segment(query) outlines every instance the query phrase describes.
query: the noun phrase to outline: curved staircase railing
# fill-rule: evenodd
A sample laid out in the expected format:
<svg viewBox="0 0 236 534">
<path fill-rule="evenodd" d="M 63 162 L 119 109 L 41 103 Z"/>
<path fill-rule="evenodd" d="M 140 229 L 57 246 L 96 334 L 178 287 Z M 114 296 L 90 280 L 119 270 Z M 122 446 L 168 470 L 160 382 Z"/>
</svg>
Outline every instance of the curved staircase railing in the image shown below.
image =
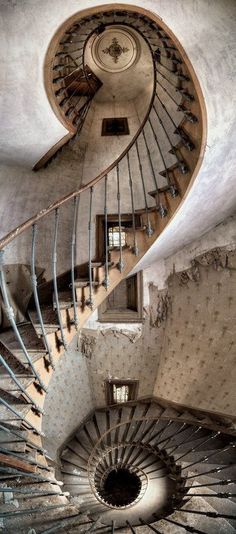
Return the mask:
<svg viewBox="0 0 236 534">
<path fill-rule="evenodd" d="M 47 456 L 42 446 L 41 418 L 45 395 L 54 367 L 75 334 L 92 312 L 130 271 L 162 232 L 183 199 L 203 157 L 204 147 L 204 114 L 196 80 L 192 78 L 192 70 L 183 53 L 160 24 L 139 13 L 119 9 L 105 11 L 92 17 L 93 27 L 86 33 L 86 24 L 91 22 L 91 17 L 66 29 L 66 42 L 61 38 L 59 48 L 55 47 L 55 60 L 51 69 L 52 85 L 60 114 L 62 113 L 73 137 L 72 142 L 78 142 L 94 95 L 84 57 L 84 46 L 95 31 L 102 31 L 102 25 L 124 24 L 143 34 L 150 47 L 154 68 L 154 85 L 149 107 L 143 121 L 127 147 L 114 162 L 91 181 L 37 213 L 0 240 L 0 283 L 7 325 L 0 334 L 0 421 L 0 469 L 1 491 L 6 509 L 0 515 L 3 523 L 11 525 L 12 509 L 17 519 L 23 518 L 20 528 L 25 532 L 24 519 L 29 516 L 32 521 L 46 512 L 52 523 L 62 517 L 60 526 L 72 524 L 79 517 L 81 528 L 101 529 L 100 525 L 83 515 L 76 506 L 68 502 L 67 493 L 61 491 L 60 483 L 54 476 L 54 469 L 48 467 Z M 21 249 L 21 237 L 30 248 L 28 260 L 31 267 L 31 287 L 33 296 L 24 321 L 17 320 L 7 278 L 8 261 Z M 36 269 L 41 259 L 37 257 L 37 246 L 46 221 L 47 234 L 50 226 L 52 252 L 50 260 L 52 279 L 49 291 L 51 302 L 45 300 Z M 82 40 L 82 63 L 77 66 L 80 82 L 86 80 L 91 89 L 85 100 L 69 93 L 65 81 L 74 72 L 68 60 L 68 49 L 81 33 L 81 27 L 85 34 Z M 70 273 L 63 286 L 58 265 L 58 252 L 65 208 L 70 210 L 68 234 L 70 241 Z M 94 247 L 95 233 L 94 217 L 102 212 L 104 220 L 104 260 L 97 259 Z M 109 216 L 116 204 L 118 244 L 112 247 L 109 242 Z M 87 272 L 81 276 L 76 262 L 78 247 L 87 247 Z M 30 500 L 30 508 L 25 507 L 15 510 L 12 502 L 14 493 Z M 130 226 L 124 227 L 123 220 L 127 212 L 122 207 L 129 191 Z M 113 522 L 100 531 L 113 531 L 117 528 Z M 44 532 L 57 532 L 58 525 Z M 75 62 L 74 52 L 70 51 L 70 61 Z M 48 163 L 52 154 L 43 159 L 43 164 Z M 36 519 L 37 532 L 43 532 Z M 50 505 L 41 504 L 46 496 Z M 102 207 L 97 202 L 98 197 L 103 203 Z M 127 524 L 131 531 L 135 531 L 131 524 Z M 33 507 L 34 498 L 39 504 Z M 158 154 L 159 168 L 155 162 Z M 68 519 L 64 514 L 68 507 Z M 122 241 L 125 233 L 125 247 Z"/>
</svg>

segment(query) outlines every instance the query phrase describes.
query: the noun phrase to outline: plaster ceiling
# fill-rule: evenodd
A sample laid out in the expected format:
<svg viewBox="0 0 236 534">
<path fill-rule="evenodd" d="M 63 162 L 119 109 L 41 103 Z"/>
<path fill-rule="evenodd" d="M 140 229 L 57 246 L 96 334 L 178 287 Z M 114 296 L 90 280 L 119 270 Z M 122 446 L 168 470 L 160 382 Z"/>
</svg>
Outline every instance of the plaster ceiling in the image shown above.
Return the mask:
<svg viewBox="0 0 236 534">
<path fill-rule="evenodd" d="M 150 86 L 150 95 L 151 97 L 153 78 L 153 67 L 152 60 L 149 48 L 147 44 L 140 34 L 134 30 L 121 25 L 107 27 L 101 35 L 93 35 L 88 42 L 85 55 L 86 62 L 103 84 L 94 99 L 101 102 L 133 100 Z"/>
</svg>

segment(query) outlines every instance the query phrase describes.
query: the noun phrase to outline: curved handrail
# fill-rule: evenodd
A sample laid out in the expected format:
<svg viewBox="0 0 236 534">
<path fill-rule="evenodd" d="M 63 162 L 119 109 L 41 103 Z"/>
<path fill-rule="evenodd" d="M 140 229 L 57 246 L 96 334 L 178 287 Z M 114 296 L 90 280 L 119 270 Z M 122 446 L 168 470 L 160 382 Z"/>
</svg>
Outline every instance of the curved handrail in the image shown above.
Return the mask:
<svg viewBox="0 0 236 534">
<path fill-rule="evenodd" d="M 41 210 L 36 214 L 28 219 L 23 223 L 14 229 L 4 236 L 0 241 L 0 250 L 1 250 L 12 241 L 26 230 L 53 211 L 63 205 L 70 200 L 74 198 L 94 186 L 104 178 L 123 158 L 131 148 L 142 131 L 144 126 L 147 121 L 152 108 L 155 97 L 156 79 L 156 74 L 155 63 L 151 47 L 148 45 L 150 50 L 153 64 L 153 90 L 149 106 L 144 118 L 141 124 L 133 138 L 117 159 L 112 163 L 103 171 L 96 177 L 87 184 L 83 186 L 79 189 L 72 192 L 63 197 L 49 205 L 48 207 Z"/>
</svg>

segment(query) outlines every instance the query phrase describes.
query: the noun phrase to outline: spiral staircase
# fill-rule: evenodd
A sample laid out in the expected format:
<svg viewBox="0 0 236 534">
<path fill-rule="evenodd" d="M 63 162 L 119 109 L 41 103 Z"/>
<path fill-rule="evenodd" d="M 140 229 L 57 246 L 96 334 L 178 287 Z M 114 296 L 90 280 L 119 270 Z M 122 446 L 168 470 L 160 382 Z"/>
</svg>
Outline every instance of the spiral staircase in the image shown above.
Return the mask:
<svg viewBox="0 0 236 534">
<path fill-rule="evenodd" d="M 153 84 L 147 108 L 132 139 L 119 156 L 92 180 L 38 213 L 0 240 L 0 281 L 5 314 L 4 325 L 0 334 L 0 421 L 0 491 L 1 497 L 0 530 L 9 533 L 93 532 L 160 532 L 230 533 L 235 531 L 235 488 L 233 427 L 218 419 L 166 407 L 154 399 L 118 405 L 96 410 L 78 429 L 61 453 L 60 463 L 52 462 L 43 447 L 42 419 L 45 396 L 55 366 L 73 338 L 83 326 L 90 315 L 116 286 L 128 275 L 164 229 L 185 197 L 196 175 L 204 154 L 205 132 L 204 105 L 196 76 L 182 48 L 168 28 L 153 16 L 138 10 L 108 8 L 82 16 L 76 15 L 61 28 L 53 39 L 45 65 L 48 95 L 55 112 L 69 130 L 68 136 L 50 150 L 35 166 L 36 171 L 55 162 L 60 165 L 60 152 L 79 145 L 81 134 L 100 90 L 101 84 L 89 65 L 88 52 L 90 45 L 111 29 L 128 29 L 145 41 L 152 63 Z M 13 256 L 16 264 L 22 244 L 28 248 L 32 297 L 23 318 L 19 320 L 16 305 L 22 297 L 11 295 L 8 286 L 8 260 Z M 44 282 L 39 278 L 37 248 L 39 241 L 45 239 L 52 251 L 51 261 L 52 279 Z M 58 253 L 62 254 L 61 233 L 66 226 L 70 247 L 70 272 L 58 273 Z M 104 224 L 104 253 L 102 258 L 96 258 L 95 216 L 102 214 Z M 119 243 L 112 247 L 108 241 L 109 215 L 116 213 Z M 85 264 L 79 261 L 80 248 L 87 251 Z M 131 223 L 127 228 L 123 223 L 128 211 Z"/>
</svg>

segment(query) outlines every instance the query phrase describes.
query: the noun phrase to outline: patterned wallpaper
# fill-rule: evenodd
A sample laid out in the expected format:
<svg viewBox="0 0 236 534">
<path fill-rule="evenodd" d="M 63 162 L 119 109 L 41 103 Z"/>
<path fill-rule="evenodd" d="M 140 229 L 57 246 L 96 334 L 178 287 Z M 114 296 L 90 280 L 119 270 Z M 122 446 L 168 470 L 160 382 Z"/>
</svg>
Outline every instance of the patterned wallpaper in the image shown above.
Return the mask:
<svg viewBox="0 0 236 534">
<path fill-rule="evenodd" d="M 165 334 L 161 359 L 154 391 L 155 395 L 181 403 L 230 415 L 235 415 L 236 405 L 236 392 L 235 388 L 236 374 L 236 340 L 235 335 L 236 313 L 236 253 L 221 249 L 216 249 L 195 259 L 191 268 L 184 272 L 175 274 L 169 278 L 168 289 L 170 304 L 166 323 Z"/>
<path fill-rule="evenodd" d="M 92 387 L 94 404 L 100 406 L 105 404 L 104 384 L 104 380 L 110 378 L 139 379 L 139 388 L 138 397 L 152 395 L 159 362 L 163 335 L 163 328 L 158 329 L 150 324 L 150 317 L 146 314 L 146 318 L 139 331 L 132 332 L 132 330 L 121 330 L 117 331 L 112 328 L 100 331 L 87 331 L 90 339 L 93 339 L 93 347 L 91 353 L 88 352 L 89 356 L 88 363 Z"/>
<path fill-rule="evenodd" d="M 77 350 L 77 337 L 71 343 L 67 351 L 59 361 L 53 374 L 46 397 L 44 406 L 45 414 L 43 417 L 43 432 L 45 433 L 44 446 L 48 451 L 50 456 L 55 457 L 56 450 L 61 446 L 66 439 L 87 415 L 93 408 L 86 358 Z"/>
</svg>

